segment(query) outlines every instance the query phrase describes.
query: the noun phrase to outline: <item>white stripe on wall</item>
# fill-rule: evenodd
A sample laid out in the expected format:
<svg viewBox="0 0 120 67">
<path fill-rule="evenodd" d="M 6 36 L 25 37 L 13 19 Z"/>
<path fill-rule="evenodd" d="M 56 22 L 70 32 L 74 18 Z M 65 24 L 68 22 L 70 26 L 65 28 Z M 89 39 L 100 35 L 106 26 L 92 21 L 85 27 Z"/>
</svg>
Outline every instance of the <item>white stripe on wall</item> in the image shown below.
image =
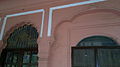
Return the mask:
<svg viewBox="0 0 120 67">
<path fill-rule="evenodd" d="M 42 12 L 43 13 L 42 16 L 42 22 L 40 32 L 40 37 L 42 37 L 44 25 L 44 11 L 45 13 L 44 9 L 41 9 L 37 10 L 30 11 L 19 13 L 8 15 L 5 16 L 7 17 L 4 17 L 2 28 L 0 34 L 0 40 L 2 40 L 5 28 L 7 21 L 8 18 L 18 16 L 30 14 Z"/>
<path fill-rule="evenodd" d="M 53 16 L 53 11 L 59 9 L 65 8 L 72 7 L 80 5 L 90 4 L 93 3 L 105 1 L 106 0 L 91 0 L 87 1 L 81 2 L 70 4 L 60 6 L 52 7 L 50 9 L 49 14 L 48 27 L 48 32 L 47 36 L 50 37 L 51 36 L 52 26 L 52 18 L 53 20 L 52 16 L 53 18 L 52 14 Z"/>
</svg>

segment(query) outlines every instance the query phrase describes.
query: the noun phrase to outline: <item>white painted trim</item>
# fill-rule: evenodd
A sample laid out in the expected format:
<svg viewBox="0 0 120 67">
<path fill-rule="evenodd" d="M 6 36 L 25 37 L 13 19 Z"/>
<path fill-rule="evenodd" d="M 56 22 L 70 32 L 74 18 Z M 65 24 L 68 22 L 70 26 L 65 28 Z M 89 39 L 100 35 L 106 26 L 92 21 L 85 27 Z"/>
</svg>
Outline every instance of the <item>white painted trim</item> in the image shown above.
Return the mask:
<svg viewBox="0 0 120 67">
<path fill-rule="evenodd" d="M 8 15 L 6 16 L 8 17 L 12 17 L 24 15 L 36 13 L 43 12 L 44 10 L 45 9 L 40 9 L 38 10 L 30 11 L 19 13 Z"/>
<path fill-rule="evenodd" d="M 19 13 L 8 15 L 5 16 L 7 17 L 4 17 L 2 28 L 0 34 L 0 40 L 2 40 L 5 28 L 6 22 L 7 24 L 7 19 L 11 17 L 19 16 L 24 15 L 36 13 L 43 12 L 42 19 L 42 21 L 40 33 L 40 37 L 42 37 L 43 32 L 44 20 L 44 11 L 45 13 L 44 9 L 40 9 L 38 10 L 29 11 L 25 12 Z"/>
<path fill-rule="evenodd" d="M 0 40 L 2 40 L 3 35 L 6 23 L 7 19 L 7 16 L 6 16 L 3 21 L 3 22 L 0 35 Z"/>
<path fill-rule="evenodd" d="M 91 1 L 87 1 L 75 3 L 65 5 L 53 7 L 50 8 L 49 13 L 48 28 L 48 32 L 47 36 L 50 37 L 51 36 L 52 28 L 52 22 L 53 16 L 52 15 L 54 10 L 65 8 L 72 7 L 76 6 L 89 4 L 99 2 L 106 1 L 104 0 L 89 0 Z"/>
<path fill-rule="evenodd" d="M 44 22 L 45 12 L 44 10 L 42 16 L 42 21 L 40 33 L 40 37 L 42 38 L 44 26 Z"/>
</svg>

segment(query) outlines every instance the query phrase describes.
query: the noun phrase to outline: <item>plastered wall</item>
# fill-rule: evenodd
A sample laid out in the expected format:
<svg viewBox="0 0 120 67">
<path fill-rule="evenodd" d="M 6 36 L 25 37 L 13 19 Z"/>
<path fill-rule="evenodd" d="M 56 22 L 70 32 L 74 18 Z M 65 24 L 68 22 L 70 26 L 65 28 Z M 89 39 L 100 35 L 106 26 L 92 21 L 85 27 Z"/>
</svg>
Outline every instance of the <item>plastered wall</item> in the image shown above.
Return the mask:
<svg viewBox="0 0 120 67">
<path fill-rule="evenodd" d="M 97 35 L 101 35 L 113 38 L 113 39 L 119 43 L 120 43 L 120 34 L 119 30 L 120 26 L 120 14 L 119 10 L 116 10 L 112 8 L 105 6 L 107 7 L 103 7 L 103 5 L 109 5 L 108 2 L 104 2 L 106 3 L 98 3 L 87 5 L 71 7 L 63 9 L 54 10 L 52 16 L 52 33 L 51 37 L 48 37 L 47 35 L 48 31 L 49 11 L 49 5 L 43 6 L 43 8 L 45 11 L 44 22 L 44 26 L 42 38 L 39 37 L 37 41 L 38 45 L 38 51 L 39 49 L 38 56 L 39 58 L 38 63 L 39 63 L 38 67 L 71 67 L 71 47 L 76 46 L 77 43 L 83 39 L 87 37 Z M 0 50 L 1 52 L 3 48 L 4 49 L 7 44 L 5 43 L 4 42 L 13 30 L 22 25 L 27 24 L 32 24 L 37 30 L 40 35 L 42 21 L 42 17 L 43 13 L 41 12 L 42 13 L 37 13 L 26 15 L 19 16 L 13 17 L 8 18 L 5 27 L 3 38 L 4 39 L 0 41 Z M 13 14 L 19 12 L 23 12 L 21 11 L 17 11 L 12 10 L 12 11 L 3 13 L 5 14 L 1 14 L 2 19 L 0 23 L 0 30 L 1 30 L 3 23 L 3 22 L 5 15 L 10 14 L 8 13 Z M 41 9 L 38 5 L 35 9 Z M 32 10 L 35 8 L 31 8 L 30 6 L 30 10 Z M 57 5 L 62 4 L 60 3 L 56 3 Z M 50 5 L 50 6 L 54 6 L 52 5 L 54 4 Z M 64 2 L 63 4 L 65 4 Z"/>
</svg>

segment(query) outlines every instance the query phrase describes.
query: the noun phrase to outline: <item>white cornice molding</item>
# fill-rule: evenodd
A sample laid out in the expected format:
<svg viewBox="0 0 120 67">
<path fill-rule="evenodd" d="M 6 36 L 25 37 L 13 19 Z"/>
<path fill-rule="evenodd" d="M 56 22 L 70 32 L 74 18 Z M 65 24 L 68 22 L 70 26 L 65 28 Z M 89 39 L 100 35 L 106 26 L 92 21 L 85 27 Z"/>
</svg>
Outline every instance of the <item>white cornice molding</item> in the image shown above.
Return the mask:
<svg viewBox="0 0 120 67">
<path fill-rule="evenodd" d="M 88 1 L 87 1 L 75 3 L 64 5 L 52 7 L 49 9 L 49 15 L 48 28 L 48 32 L 47 36 L 50 37 L 52 33 L 52 23 L 53 17 L 52 19 L 53 15 L 52 17 L 53 13 L 53 11 L 56 10 L 65 8 L 77 6 L 81 5 L 85 5 L 93 3 L 105 1 L 106 0 L 90 0 Z"/>
<path fill-rule="evenodd" d="M 41 23 L 42 21 L 40 32 L 40 37 L 42 37 L 43 32 L 44 20 L 44 16 L 45 12 L 44 9 L 40 9 L 38 10 L 29 11 L 25 12 L 19 13 L 7 15 L 5 16 L 3 22 L 0 34 L 0 40 L 2 40 L 5 28 L 7 21 L 8 18 L 18 16 L 24 15 L 37 13 L 42 13 L 40 12 L 44 13 L 42 15 L 42 19 Z"/>
</svg>

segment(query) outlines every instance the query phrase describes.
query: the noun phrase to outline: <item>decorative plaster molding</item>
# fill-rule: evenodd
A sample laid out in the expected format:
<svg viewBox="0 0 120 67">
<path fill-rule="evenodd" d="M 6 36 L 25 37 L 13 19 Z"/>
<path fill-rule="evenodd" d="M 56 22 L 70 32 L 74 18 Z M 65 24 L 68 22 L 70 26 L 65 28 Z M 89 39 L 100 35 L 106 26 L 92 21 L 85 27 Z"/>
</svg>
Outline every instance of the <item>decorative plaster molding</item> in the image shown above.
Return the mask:
<svg viewBox="0 0 120 67">
<path fill-rule="evenodd" d="M 70 4 L 60 6 L 52 7 L 50 8 L 49 15 L 48 28 L 48 32 L 47 36 L 50 37 L 52 32 L 52 18 L 53 20 L 52 16 L 53 18 L 52 14 L 53 16 L 53 11 L 56 10 L 64 8 L 72 7 L 76 6 L 89 4 L 99 2 L 106 1 L 104 0 L 91 0 L 87 1 L 81 2 Z"/>
<path fill-rule="evenodd" d="M 44 20 L 44 16 L 45 12 L 44 9 L 41 9 L 37 10 L 30 11 L 19 13 L 7 15 L 4 17 L 2 28 L 0 34 L 0 40 L 4 39 L 3 38 L 4 30 L 5 30 L 5 26 L 7 22 L 7 20 L 8 18 L 18 16 L 30 14 L 38 13 L 42 12 L 43 13 L 42 16 L 42 21 L 40 33 L 40 37 L 42 37 L 43 32 Z"/>
<path fill-rule="evenodd" d="M 101 13 L 102 12 L 102 13 L 112 13 L 112 14 L 115 14 L 116 16 L 120 16 L 120 11 L 114 10 L 113 9 L 93 9 L 93 10 L 88 10 L 84 12 L 82 12 L 74 16 L 71 19 L 62 21 L 59 24 L 57 24 L 57 26 L 55 27 L 55 30 L 53 31 L 54 36 L 52 36 L 51 44 L 53 48 L 53 45 L 56 45 L 55 43 L 56 43 L 57 40 L 58 40 L 58 34 L 57 33 L 59 30 L 62 30 L 60 29 L 61 27 L 65 27 L 65 29 L 69 29 L 70 27 L 72 27 L 73 24 L 76 24 L 74 22 L 78 17 L 83 16 L 88 14 Z M 89 29 L 89 28 L 96 28 L 96 27 L 106 27 L 107 26 L 107 27 L 111 27 L 111 26 L 119 26 L 120 24 L 119 22 L 113 22 L 113 23 L 110 23 L 108 24 L 108 23 L 105 23 L 105 24 L 95 24 L 95 25 L 87 25 L 87 26 L 76 26 L 79 27 L 79 29 Z M 73 27 L 73 28 L 76 28 L 76 27 Z M 78 28 L 77 29 L 78 29 Z"/>
<path fill-rule="evenodd" d="M 88 29 L 97 27 L 101 28 L 99 27 L 104 27 L 109 26 L 107 27 L 119 26 L 120 24 L 119 22 L 115 23 L 111 23 L 107 24 L 108 23 L 104 24 L 92 25 L 86 27 L 84 26 L 80 27 L 79 25 L 76 29 L 75 27 L 77 26 L 73 26 L 75 20 L 81 16 L 87 15 L 87 14 L 102 13 L 111 13 L 117 15 L 115 16 L 120 16 L 120 12 L 116 10 L 110 9 L 95 9 L 91 10 L 88 10 L 84 12 L 82 12 L 74 16 L 69 20 L 66 20 L 62 21 L 58 24 L 57 25 L 55 28 L 55 30 L 53 32 L 54 36 L 53 37 L 53 41 L 51 47 L 51 51 L 50 55 L 52 56 L 52 49 L 54 52 L 56 48 L 57 49 L 60 48 L 61 44 L 59 45 L 60 44 L 56 42 L 61 40 L 58 40 L 58 36 L 57 32 L 59 31 L 63 31 L 61 28 L 65 27 L 64 31 L 66 29 L 68 29 L 67 34 L 68 32 L 68 36 L 65 37 L 69 37 L 66 39 L 69 40 L 65 42 L 68 42 L 67 46 L 68 44 L 67 55 L 67 64 L 68 62 L 67 67 L 71 67 L 71 44 L 70 46 L 71 42 L 70 41 L 71 29 L 74 30 L 79 29 L 77 30 L 84 29 Z M 119 41 L 119 39 L 114 35 L 107 33 L 105 33 L 101 32 L 103 33 L 99 32 L 92 32 L 94 33 L 89 33 L 84 36 L 80 37 L 83 38 L 85 38 L 87 36 L 99 35 L 97 34 L 107 36 L 113 38 L 113 40 L 117 41 L 118 43 Z M 61 34 L 60 35 L 64 34 L 64 32 Z M 78 43 L 77 41 L 76 43 Z"/>
</svg>

